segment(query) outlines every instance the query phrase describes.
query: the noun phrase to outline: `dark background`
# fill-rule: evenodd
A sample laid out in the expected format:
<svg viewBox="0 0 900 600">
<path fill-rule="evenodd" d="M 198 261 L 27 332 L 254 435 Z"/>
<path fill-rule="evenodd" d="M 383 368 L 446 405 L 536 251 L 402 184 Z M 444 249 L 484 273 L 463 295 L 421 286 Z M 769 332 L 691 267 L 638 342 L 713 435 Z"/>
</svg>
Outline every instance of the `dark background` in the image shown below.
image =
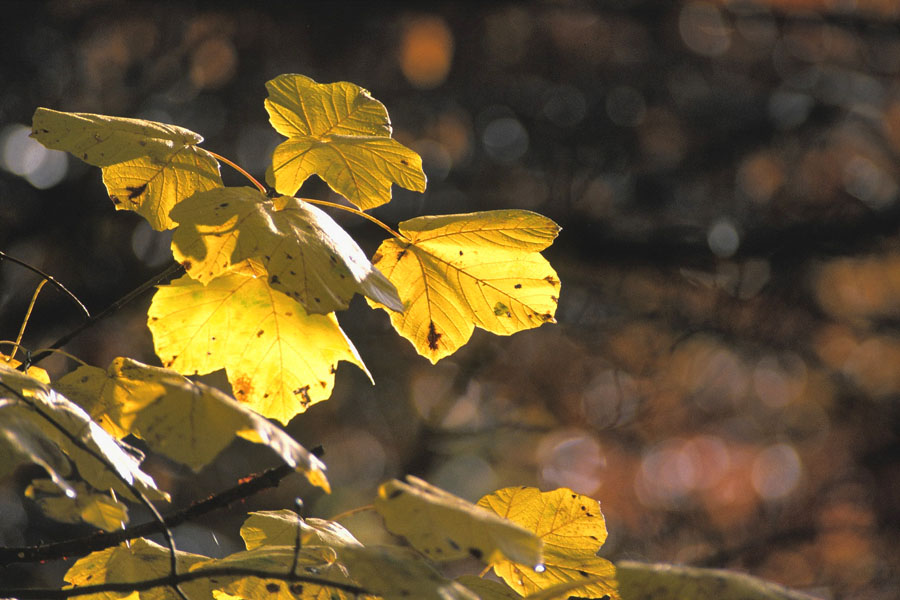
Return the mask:
<svg viewBox="0 0 900 600">
<path fill-rule="evenodd" d="M 219 555 L 238 549 L 237 529 L 245 510 L 288 507 L 302 495 L 309 515 L 327 517 L 369 502 L 381 480 L 411 472 L 471 500 L 506 485 L 566 486 L 601 500 L 611 534 L 602 555 L 740 569 L 829 598 L 895 598 L 900 581 L 900 410 L 900 202 L 900 10 L 894 0 L 721 2 L 636 0 L 472 5 L 139 2 L 73 1 L 4 2 L 0 48 L 0 249 L 57 277 L 95 313 L 169 265 L 168 236 L 151 232 L 136 214 L 112 211 L 97 169 L 29 145 L 26 136 L 35 107 L 164 120 L 200 132 L 207 146 L 261 177 L 278 136 L 266 123 L 264 81 L 294 71 L 324 82 L 347 80 L 364 86 L 389 108 L 396 138 L 422 153 L 430 183 L 424 195 L 394 188 L 394 201 L 373 212 L 391 225 L 416 215 L 521 207 L 550 216 L 564 229 L 546 255 L 563 280 L 557 324 L 502 339 L 477 331 L 470 344 L 433 367 L 392 331 L 386 317 L 358 300 L 340 319 L 378 383 L 374 388 L 353 366 L 339 369 L 334 397 L 293 420 L 288 430 L 309 447 L 322 444 L 335 494 L 323 497 L 296 477 L 236 508 L 175 531 L 180 548 Z M 182 506 L 275 463 L 272 455 L 238 443 L 197 476 L 155 457 L 146 466 Z M 145 325 L 149 294 L 79 336 L 66 349 L 96 366 L 122 354 L 156 364 Z M 50 523 L 21 498 L 24 474 L 0 486 L 0 544 L 17 545 L 84 533 L 84 529 Z M 32 350 L 47 345 L 79 323 L 79 311 L 69 300 L 47 286 L 38 300 L 23 343 Z M 0 339 L 14 338 L 39 278 L 24 268 L 0 262 Z M 55 585 L 65 563 L 42 570 L 0 569 L 0 580 Z M 381 231 L 357 218 L 334 215 L 372 253 Z M 360 514 L 343 521 L 366 541 L 387 540 L 372 515 Z M 56 376 L 72 367 L 66 358 L 56 356 L 40 363 Z M 334 200 L 327 188 L 314 179 L 300 193 Z M 224 166 L 226 184 L 245 184 Z"/>
</svg>

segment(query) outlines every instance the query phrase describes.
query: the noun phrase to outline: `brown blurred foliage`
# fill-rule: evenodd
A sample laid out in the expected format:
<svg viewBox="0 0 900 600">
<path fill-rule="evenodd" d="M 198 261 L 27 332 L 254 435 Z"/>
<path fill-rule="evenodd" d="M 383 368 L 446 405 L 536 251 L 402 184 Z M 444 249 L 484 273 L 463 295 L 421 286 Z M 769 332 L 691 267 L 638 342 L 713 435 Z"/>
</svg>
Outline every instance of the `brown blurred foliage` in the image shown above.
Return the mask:
<svg viewBox="0 0 900 600">
<path fill-rule="evenodd" d="M 470 499 L 504 485 L 567 486 L 600 499 L 611 531 L 603 555 L 737 568 L 827 597 L 895 599 L 900 580 L 900 374 L 900 7 L 892 0 L 677 1 L 633 0 L 425 6 L 305 3 L 201 3 L 55 0 L 50 2 L 5 2 L 0 79 L 0 248 L 55 275 L 96 312 L 167 265 L 167 236 L 152 234 L 134 214 L 113 214 L 96 169 L 31 152 L 23 135 L 35 106 L 147 118 L 183 125 L 206 136 L 205 145 L 261 176 L 278 136 L 266 125 L 263 82 L 285 71 L 361 84 L 387 105 L 398 138 L 422 154 L 430 185 L 424 196 L 395 189 L 394 202 L 374 212 L 390 224 L 416 215 L 518 207 L 545 213 L 565 228 L 548 255 L 563 283 L 557 324 L 504 339 L 478 333 L 461 352 L 432 367 L 392 332 L 384 316 L 356 303 L 341 320 L 378 382 L 342 367 L 334 399 L 293 420 L 289 429 L 303 444 L 323 446 L 335 494 L 321 497 L 294 480 L 245 504 L 229 518 L 215 517 L 176 531 L 180 547 L 219 555 L 237 546 L 237 525 L 245 509 L 286 507 L 300 494 L 312 515 L 327 517 L 368 502 L 382 479 L 411 472 Z M 77 338 L 67 349 L 95 365 L 122 354 L 153 362 L 143 299 Z M 237 477 L 271 464 L 271 457 L 237 446 L 197 476 L 154 458 L 149 467 L 181 505 L 232 484 Z M 20 499 L 25 476 L 0 489 L 0 540 L 9 546 L 84 531 L 48 523 Z M 0 263 L 0 338 L 13 338 L 36 284 L 33 273 Z M 30 348 L 42 347 L 78 323 L 78 311 L 57 293 L 44 290 L 24 340 Z M 380 232 L 354 219 L 335 215 L 371 252 Z M 365 538 L 381 537 L 375 520 L 363 514 L 346 521 Z M 55 585 L 58 565 L 39 573 L 9 568 L 0 577 L 33 577 Z M 329 190 L 312 180 L 301 193 L 326 198 Z M 57 374 L 69 366 L 56 356 L 42 364 Z M 244 184 L 226 171 L 227 183 Z"/>
</svg>

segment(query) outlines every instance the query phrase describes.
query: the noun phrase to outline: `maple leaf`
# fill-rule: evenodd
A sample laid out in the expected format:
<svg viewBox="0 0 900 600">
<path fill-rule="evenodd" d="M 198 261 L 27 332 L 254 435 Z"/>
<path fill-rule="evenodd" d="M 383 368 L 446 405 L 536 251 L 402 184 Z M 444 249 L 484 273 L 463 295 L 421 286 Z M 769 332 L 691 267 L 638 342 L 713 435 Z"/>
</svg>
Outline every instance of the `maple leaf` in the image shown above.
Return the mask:
<svg viewBox="0 0 900 600">
<path fill-rule="evenodd" d="M 150 121 L 84 113 L 67 113 L 39 107 L 33 115 L 32 136 L 48 148 L 66 151 L 88 163 L 102 168 L 103 181 L 117 210 L 130 210 L 138 212 L 158 231 L 175 227 L 168 214 L 172 207 L 195 192 L 222 187 L 218 161 L 207 151 L 197 146 L 203 139 L 200 135 L 181 127 Z"/>
<path fill-rule="evenodd" d="M 323 314 L 347 308 L 354 293 L 363 294 L 395 310 L 403 309 L 395 288 L 371 263 L 353 239 L 326 213 L 312 205 L 292 197 L 283 196 L 270 200 L 256 189 L 245 188 L 224 188 L 196 194 L 177 205 L 170 216 L 181 225 L 173 233 L 172 249 L 176 259 L 183 264 L 191 277 L 205 283 L 251 258 L 264 265 L 270 285 L 301 303 L 308 313 Z"/>
<path fill-rule="evenodd" d="M 284 431 L 216 389 L 191 381 L 171 370 L 146 365 L 128 358 L 119 357 L 113 360 L 106 371 L 93 366 L 82 366 L 57 381 L 54 387 L 63 392 L 84 408 L 113 435 L 119 438 L 132 434 L 146 441 L 151 449 L 188 466 L 197 471 L 210 462 L 237 436 L 269 446 L 288 464 L 303 472 L 312 483 L 328 491 L 329 487 L 324 474 L 325 466 Z M 211 427 L 217 435 L 208 435 Z"/>
<path fill-rule="evenodd" d="M 165 366 L 183 374 L 203 374 L 224 368 L 231 383 L 235 398 L 260 414 L 286 423 L 295 415 L 306 410 L 309 406 L 330 396 L 338 361 L 344 360 L 354 363 L 369 375 L 356 350 L 340 328 L 333 313 L 326 315 L 308 315 L 300 304 L 269 286 L 264 278 L 231 273 L 212 280 L 206 286 L 186 276 L 158 288 L 148 312 L 148 325 L 152 333 L 156 352 Z"/>
<path fill-rule="evenodd" d="M 317 174 L 335 191 L 363 210 L 390 202 L 392 182 L 420 193 L 426 186 L 426 179 L 419 155 L 390 137 L 392 131 L 386 108 L 362 88 L 346 81 L 322 85 L 303 75 L 285 74 L 267 82 L 268 97 L 265 102 L 272 126 L 280 133 L 288 138 L 275 149 L 266 180 L 280 193 L 293 196 L 309 176 Z"/>
<path fill-rule="evenodd" d="M 158 490 L 152 477 L 140 469 L 140 461 L 136 451 L 112 437 L 93 421 L 83 409 L 39 380 L 0 363 L 0 457 L 4 468 L 26 461 L 34 462 L 45 468 L 53 482 L 71 498 L 78 493 L 65 479 L 71 472 L 70 460 L 76 467 L 80 476 L 96 490 L 113 490 L 129 499 L 137 500 L 123 480 L 150 499 L 168 499 L 168 495 Z"/>
<path fill-rule="evenodd" d="M 539 252 L 551 244 L 560 230 L 552 220 L 532 212 L 520 210 L 499 210 L 465 214 L 420 217 L 400 223 L 399 231 L 406 239 L 388 239 L 381 244 L 372 261 L 396 287 L 405 311 L 390 313 L 391 322 L 400 335 L 411 341 L 418 352 L 433 363 L 454 352 L 467 342 L 476 326 L 497 334 L 506 335 L 554 321 L 560 285 L 557 274 Z"/>
<path fill-rule="evenodd" d="M 471 556 L 489 564 L 506 559 L 534 566 L 541 562 L 541 542 L 534 534 L 491 512 L 453 495 L 412 476 L 407 476 L 408 483 L 393 480 L 380 485 L 374 507 L 384 519 L 386 527 L 392 532 L 403 536 L 416 548 L 435 561 L 451 560 Z"/>
<path fill-rule="evenodd" d="M 606 525 L 597 501 L 564 488 L 544 493 L 533 487 L 511 487 L 499 490 L 482 498 L 477 504 L 535 533 L 543 542 L 543 568 L 536 569 L 507 560 L 493 564 L 494 572 L 520 594 L 527 596 L 558 585 L 574 596 L 619 598 L 615 576 L 615 568 L 612 563 L 595 555 L 607 537 Z M 582 586 L 569 587 L 568 583 L 582 581 Z"/>
</svg>

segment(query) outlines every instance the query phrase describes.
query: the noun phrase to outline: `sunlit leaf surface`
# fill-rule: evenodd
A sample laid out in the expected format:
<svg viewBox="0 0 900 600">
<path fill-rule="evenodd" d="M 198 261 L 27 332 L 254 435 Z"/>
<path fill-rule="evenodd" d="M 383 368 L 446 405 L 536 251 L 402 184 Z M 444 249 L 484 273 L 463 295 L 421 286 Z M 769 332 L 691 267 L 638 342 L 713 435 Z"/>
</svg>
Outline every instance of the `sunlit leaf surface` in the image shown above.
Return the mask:
<svg viewBox="0 0 900 600">
<path fill-rule="evenodd" d="M 280 76 L 266 83 L 269 95 L 265 102 L 272 126 L 288 139 L 275 149 L 271 168 L 267 178 L 279 193 L 293 196 L 307 178 L 314 174 L 318 175 L 335 191 L 363 210 L 390 202 L 392 183 L 416 191 L 425 191 L 426 181 L 420 156 L 391 138 L 391 127 L 386 108 L 365 90 L 348 82 L 320 84 L 303 75 L 289 74 Z"/>
<path fill-rule="evenodd" d="M 495 334 L 507 335 L 554 321 L 560 286 L 557 274 L 539 252 L 551 244 L 560 228 L 546 217 L 522 210 L 500 210 L 456 215 L 420 217 L 400 223 L 399 231 L 407 240 L 389 239 L 381 244 L 372 262 L 397 287 L 405 311 L 391 313 L 391 323 L 400 334 L 412 342 L 418 352 L 434 363 L 455 351 L 469 340 L 476 325 Z"/>
<path fill-rule="evenodd" d="M 341 330 L 334 315 L 308 315 L 300 304 L 269 286 L 265 279 L 237 274 L 227 274 L 211 281 L 206 285 L 185 276 L 159 288 L 150 306 L 148 325 L 153 335 L 156 352 L 165 366 L 184 374 L 206 373 L 225 368 L 236 399 L 264 416 L 286 423 L 296 414 L 330 396 L 338 361 L 345 360 L 365 368 L 353 345 Z"/>
</svg>

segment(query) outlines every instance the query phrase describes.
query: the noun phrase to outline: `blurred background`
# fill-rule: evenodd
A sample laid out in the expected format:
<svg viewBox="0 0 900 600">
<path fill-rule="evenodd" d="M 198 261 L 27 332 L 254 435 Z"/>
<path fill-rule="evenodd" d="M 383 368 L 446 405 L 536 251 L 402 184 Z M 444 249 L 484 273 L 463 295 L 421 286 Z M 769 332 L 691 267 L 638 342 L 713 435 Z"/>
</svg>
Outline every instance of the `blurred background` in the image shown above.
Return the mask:
<svg viewBox="0 0 900 600">
<path fill-rule="evenodd" d="M 376 379 L 375 387 L 352 365 L 339 368 L 334 397 L 292 420 L 288 430 L 309 448 L 321 444 L 335 493 L 324 497 L 295 476 L 233 508 L 175 530 L 180 548 L 220 556 L 240 548 L 237 530 L 246 510 L 286 508 L 300 495 L 310 516 L 329 517 L 370 502 L 379 482 L 411 472 L 470 500 L 507 485 L 566 486 L 601 500 L 610 533 L 603 556 L 739 569 L 829 598 L 895 599 L 900 580 L 900 170 L 900 8 L 895 0 L 641 1 L 500 3 L 360 4 L 58 0 L 3 2 L 0 54 L 0 249 L 55 276 L 95 313 L 169 265 L 168 234 L 154 233 L 135 213 L 113 212 L 97 170 L 27 138 L 35 107 L 136 117 L 178 124 L 203 134 L 206 148 L 234 159 L 260 178 L 280 137 L 266 123 L 264 82 L 281 73 L 302 73 L 320 82 L 349 80 L 366 88 L 389 109 L 396 138 L 421 153 L 430 184 L 423 195 L 394 188 L 394 201 L 373 212 L 391 225 L 412 216 L 522 207 L 550 216 L 564 229 L 546 255 L 563 281 L 557 324 L 503 338 L 479 331 L 460 352 L 432 366 L 359 299 L 340 320 Z M 198 475 L 155 457 L 146 466 L 181 507 L 276 463 L 269 452 L 238 442 Z M 157 365 L 145 321 L 149 294 L 77 337 L 66 350 L 99 367 L 122 354 Z M 19 545 L 84 534 L 90 530 L 48 522 L 22 496 L 30 470 L 0 486 L 0 545 Z M 78 308 L 48 285 L 38 300 L 23 343 L 32 350 L 48 344 L 80 323 Z M 0 264 L 0 339 L 14 339 L 39 278 L 5 261 Z M 56 585 L 66 562 L 36 568 L 0 568 L 0 581 Z M 365 541 L 390 540 L 370 512 L 342 519 Z M 334 215 L 371 254 L 382 232 L 363 220 Z M 56 376 L 73 367 L 67 359 L 55 356 L 40 363 Z M 336 200 L 314 177 L 300 194 Z M 226 184 L 246 184 L 225 166 Z"/>
</svg>

